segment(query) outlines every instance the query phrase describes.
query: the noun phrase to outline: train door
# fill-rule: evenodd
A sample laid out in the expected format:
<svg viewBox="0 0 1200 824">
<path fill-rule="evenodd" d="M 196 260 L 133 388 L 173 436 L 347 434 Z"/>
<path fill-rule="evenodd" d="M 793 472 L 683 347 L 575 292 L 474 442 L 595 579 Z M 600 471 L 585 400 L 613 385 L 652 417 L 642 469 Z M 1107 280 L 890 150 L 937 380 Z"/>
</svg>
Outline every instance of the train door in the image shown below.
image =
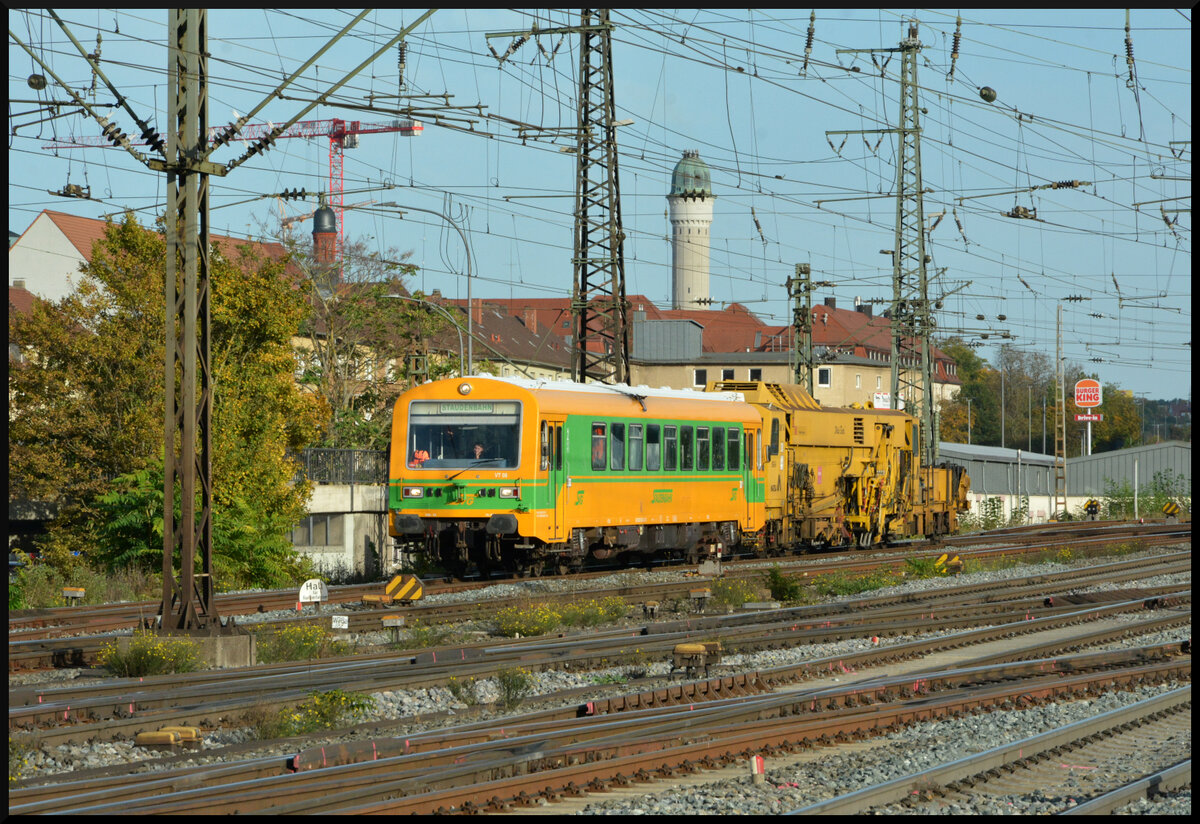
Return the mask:
<svg viewBox="0 0 1200 824">
<path fill-rule="evenodd" d="M 756 457 L 756 436 L 754 431 L 747 427 L 744 431 L 744 436 L 742 463 L 742 480 L 744 492 L 743 498 L 746 510 L 744 515 L 746 525 L 752 525 L 756 523 L 754 504 L 758 497 L 755 481 L 756 475 L 754 469 Z"/>
<path fill-rule="evenodd" d="M 565 514 L 566 492 L 564 488 L 567 470 L 564 460 L 564 417 L 555 419 L 546 419 L 541 422 L 541 467 L 546 471 L 547 485 L 547 495 L 546 506 L 550 513 L 550 541 L 565 541 L 567 535 Z"/>
</svg>

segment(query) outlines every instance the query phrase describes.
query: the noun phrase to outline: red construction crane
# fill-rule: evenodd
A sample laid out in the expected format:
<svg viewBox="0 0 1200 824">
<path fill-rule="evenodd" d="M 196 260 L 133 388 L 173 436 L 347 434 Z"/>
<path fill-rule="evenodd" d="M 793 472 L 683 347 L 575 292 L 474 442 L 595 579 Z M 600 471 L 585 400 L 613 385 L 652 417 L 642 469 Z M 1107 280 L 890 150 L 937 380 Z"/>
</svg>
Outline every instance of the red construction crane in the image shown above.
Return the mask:
<svg viewBox="0 0 1200 824">
<path fill-rule="evenodd" d="M 345 149 L 358 147 L 358 135 L 364 134 L 396 132 L 408 136 L 423 134 L 423 123 L 410 119 L 397 119 L 386 125 L 337 119 L 297 122 L 279 134 L 277 138 L 312 138 L 327 137 L 329 141 L 329 204 L 334 210 L 337 219 L 338 235 L 335 259 L 341 260 L 344 241 L 343 196 L 343 153 Z M 103 136 L 74 138 L 44 145 L 43 149 L 82 147 L 89 148 L 116 148 L 115 144 Z M 246 124 L 232 139 L 248 142 L 259 140 L 269 135 L 276 126 L 270 122 L 261 124 Z M 229 127 L 228 125 L 209 127 L 209 139 L 214 140 Z M 130 140 L 130 145 L 147 145 L 146 141 Z"/>
</svg>

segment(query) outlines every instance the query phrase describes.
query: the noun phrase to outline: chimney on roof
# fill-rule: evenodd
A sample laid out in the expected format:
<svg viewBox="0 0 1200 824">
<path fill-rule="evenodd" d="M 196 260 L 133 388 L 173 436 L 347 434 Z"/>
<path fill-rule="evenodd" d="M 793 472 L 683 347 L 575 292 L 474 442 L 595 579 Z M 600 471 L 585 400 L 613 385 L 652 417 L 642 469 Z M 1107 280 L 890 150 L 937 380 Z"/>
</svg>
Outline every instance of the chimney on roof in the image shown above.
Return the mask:
<svg viewBox="0 0 1200 824">
<path fill-rule="evenodd" d="M 861 303 L 856 305 L 856 310 L 864 315 L 871 319 L 873 310 L 872 305 L 868 303 Z"/>
<path fill-rule="evenodd" d="M 478 325 L 482 325 L 483 321 L 483 308 L 482 299 L 474 299 L 474 305 L 471 309 L 474 315 L 473 322 Z"/>
<path fill-rule="evenodd" d="M 18 278 L 13 280 L 13 288 L 19 289 L 23 290 L 26 289 L 26 282 L 24 278 Z"/>
<path fill-rule="evenodd" d="M 440 290 L 436 288 L 432 290 L 431 298 L 440 300 L 442 297 Z"/>
<path fill-rule="evenodd" d="M 531 331 L 536 331 L 536 310 L 532 308 L 523 308 L 523 323 L 526 328 Z"/>
<path fill-rule="evenodd" d="M 836 299 L 832 297 L 826 297 L 823 304 L 831 308 L 836 308 Z"/>
</svg>

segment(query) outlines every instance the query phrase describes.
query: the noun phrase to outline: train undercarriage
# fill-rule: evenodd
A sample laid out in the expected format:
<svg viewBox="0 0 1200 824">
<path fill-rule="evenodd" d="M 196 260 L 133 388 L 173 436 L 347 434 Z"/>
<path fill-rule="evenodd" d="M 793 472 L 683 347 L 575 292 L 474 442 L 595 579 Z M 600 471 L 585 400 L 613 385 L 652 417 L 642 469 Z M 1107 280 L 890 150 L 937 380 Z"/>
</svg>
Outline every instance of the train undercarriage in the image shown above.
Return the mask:
<svg viewBox="0 0 1200 824">
<path fill-rule="evenodd" d="M 741 540 L 736 522 L 725 522 L 574 528 L 568 541 L 550 543 L 496 530 L 496 526 L 482 519 L 466 520 L 424 519 L 421 524 L 423 531 L 410 530 L 395 540 L 397 551 L 418 555 L 441 567 L 452 576 L 462 578 L 474 569 L 484 578 L 497 571 L 524 577 L 580 572 L 590 562 L 625 566 L 648 565 L 657 560 L 673 560 L 694 564 L 704 560 L 730 557 Z"/>
</svg>

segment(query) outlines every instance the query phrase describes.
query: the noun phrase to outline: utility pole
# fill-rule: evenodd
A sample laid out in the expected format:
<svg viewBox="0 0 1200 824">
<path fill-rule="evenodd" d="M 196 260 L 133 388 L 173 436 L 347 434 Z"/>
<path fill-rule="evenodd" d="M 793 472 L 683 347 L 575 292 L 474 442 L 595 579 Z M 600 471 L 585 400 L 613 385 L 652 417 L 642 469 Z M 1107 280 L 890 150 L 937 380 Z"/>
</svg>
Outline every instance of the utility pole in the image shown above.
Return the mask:
<svg viewBox="0 0 1200 824">
<path fill-rule="evenodd" d="M 793 300 L 792 355 L 794 360 L 793 371 L 795 383 L 802 386 L 810 395 L 814 395 L 813 378 L 814 361 L 812 336 L 811 277 L 811 264 L 795 264 L 795 276 L 787 281 L 788 294 Z"/>
<path fill-rule="evenodd" d="M 608 9 L 590 10 L 581 11 L 578 105 L 578 130 L 575 214 L 574 279 L 572 307 L 575 337 L 572 372 L 574 380 L 585 383 L 592 374 L 602 383 L 627 383 L 629 379 L 629 349 L 623 251 L 624 234 L 621 220 L 611 45 L 611 26 Z"/>
<path fill-rule="evenodd" d="M 212 557 L 212 380 L 210 367 L 209 194 L 208 178 L 214 164 L 207 162 L 207 21 L 204 9 L 173 9 L 169 11 L 168 102 L 170 109 L 166 164 L 160 164 L 167 175 L 165 298 L 166 302 L 164 519 L 163 596 L 160 611 L 163 632 L 203 630 L 214 636 L 222 630 L 216 609 Z M 177 485 L 181 493 L 181 521 L 175 524 L 173 504 Z M 194 562 L 197 550 L 202 554 L 202 572 L 197 577 Z M 179 579 L 174 579 L 173 560 L 177 553 L 180 560 Z M 200 512 L 195 510 L 199 482 Z M 177 389 L 177 370 L 182 373 Z"/>
<path fill-rule="evenodd" d="M 901 61 L 900 126 L 896 128 L 853 132 L 830 132 L 826 134 L 873 133 L 895 133 L 899 134 L 896 194 L 896 223 L 894 248 L 890 251 L 893 262 L 893 298 L 889 313 L 891 328 L 891 395 L 893 408 L 898 407 L 901 394 L 913 405 L 911 412 L 919 420 L 919 446 L 923 466 L 931 466 L 938 461 L 938 446 L 935 435 L 931 336 L 934 325 L 929 298 L 927 264 L 932 260 L 926 253 L 920 149 L 920 108 L 918 99 L 917 56 L 921 47 L 915 23 L 896 49 L 840 49 L 837 53 L 899 52 Z"/>
<path fill-rule="evenodd" d="M 504 57 L 488 46 L 501 63 L 534 35 L 580 34 L 577 134 L 577 160 L 572 305 L 574 340 L 572 378 L 580 383 L 593 378 L 605 383 L 627 383 L 629 379 L 629 347 L 623 249 L 624 234 L 621 220 L 616 129 L 633 121 L 615 121 L 615 115 L 609 11 L 583 9 L 579 26 L 487 33 L 484 37 L 515 37 Z"/>
<path fill-rule="evenodd" d="M 1056 387 L 1057 408 L 1055 418 L 1055 517 L 1066 511 L 1067 505 L 1066 497 L 1067 488 L 1065 458 L 1066 444 L 1065 407 L 1065 371 L 1062 350 L 1062 307 L 1059 303 L 1057 311 Z"/>
</svg>

